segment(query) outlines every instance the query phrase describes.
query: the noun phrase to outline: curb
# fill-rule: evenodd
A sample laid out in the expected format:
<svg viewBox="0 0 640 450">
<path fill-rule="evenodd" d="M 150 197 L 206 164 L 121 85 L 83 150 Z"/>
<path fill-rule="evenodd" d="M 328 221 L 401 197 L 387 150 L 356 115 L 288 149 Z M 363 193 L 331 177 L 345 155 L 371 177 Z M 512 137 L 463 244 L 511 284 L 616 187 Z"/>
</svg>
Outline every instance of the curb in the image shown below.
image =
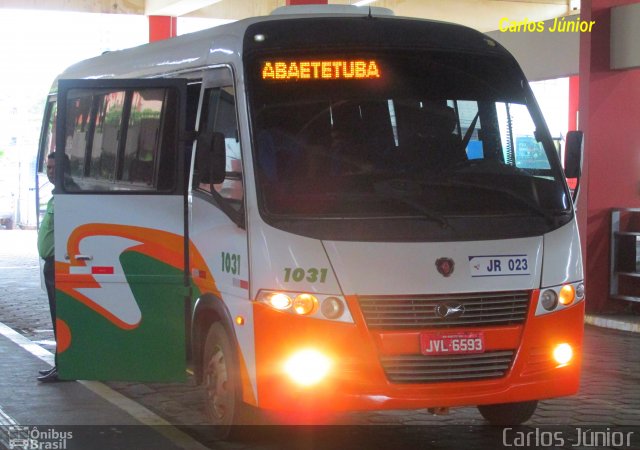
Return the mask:
<svg viewBox="0 0 640 450">
<path fill-rule="evenodd" d="M 596 326 L 606 328 L 631 332 L 640 333 L 640 317 L 610 316 L 585 315 L 585 323 Z"/>
</svg>

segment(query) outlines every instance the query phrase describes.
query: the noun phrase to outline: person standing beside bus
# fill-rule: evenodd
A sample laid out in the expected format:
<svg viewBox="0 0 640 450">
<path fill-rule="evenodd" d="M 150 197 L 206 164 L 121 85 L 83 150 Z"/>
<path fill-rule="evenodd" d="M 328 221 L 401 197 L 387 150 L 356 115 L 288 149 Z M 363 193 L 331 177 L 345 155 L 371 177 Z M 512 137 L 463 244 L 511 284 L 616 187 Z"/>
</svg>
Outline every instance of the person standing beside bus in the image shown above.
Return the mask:
<svg viewBox="0 0 640 450">
<path fill-rule="evenodd" d="M 55 285 L 54 232 L 54 197 L 52 195 L 47 204 L 46 212 L 40 225 L 38 232 L 37 246 L 39 255 L 44 261 L 43 271 L 43 275 L 49 303 L 54 334 L 54 338 L 57 343 L 56 320 Z M 36 378 L 41 382 L 54 382 L 58 380 L 57 364 L 49 370 L 40 370 L 40 376 Z M 47 158 L 46 170 L 48 179 L 55 187 L 55 153 L 50 153 Z"/>
</svg>

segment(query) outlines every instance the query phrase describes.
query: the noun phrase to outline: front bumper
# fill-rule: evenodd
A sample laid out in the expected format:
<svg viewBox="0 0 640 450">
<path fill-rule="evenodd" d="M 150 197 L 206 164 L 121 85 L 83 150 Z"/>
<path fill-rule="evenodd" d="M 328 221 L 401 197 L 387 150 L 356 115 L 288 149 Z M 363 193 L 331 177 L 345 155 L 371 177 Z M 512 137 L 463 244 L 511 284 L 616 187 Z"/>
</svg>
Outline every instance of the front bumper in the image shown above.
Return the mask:
<svg viewBox="0 0 640 450">
<path fill-rule="evenodd" d="M 274 311 L 262 304 L 254 305 L 255 322 L 257 401 L 259 407 L 270 410 L 283 411 L 299 410 L 310 411 L 345 411 L 467 406 L 543 399 L 571 395 L 577 392 L 579 385 L 584 309 L 584 301 L 562 311 L 538 317 L 534 315 L 535 308 L 529 308 L 527 319 L 523 325 L 465 328 L 464 331 L 482 331 L 485 336 L 485 352 L 511 352 L 509 367 L 502 376 L 487 379 L 420 383 L 391 382 L 381 361 L 409 355 L 421 358 L 420 333 L 428 330 L 394 331 L 370 331 L 360 316 L 355 298 L 348 298 L 356 324 L 347 324 L 293 316 Z M 300 349 L 314 349 L 329 357 L 333 363 L 328 375 L 319 383 L 308 386 L 299 386 L 285 374 L 284 361 Z M 552 358 L 553 348 L 560 343 L 569 343 L 575 352 L 570 364 L 559 366 Z"/>
</svg>

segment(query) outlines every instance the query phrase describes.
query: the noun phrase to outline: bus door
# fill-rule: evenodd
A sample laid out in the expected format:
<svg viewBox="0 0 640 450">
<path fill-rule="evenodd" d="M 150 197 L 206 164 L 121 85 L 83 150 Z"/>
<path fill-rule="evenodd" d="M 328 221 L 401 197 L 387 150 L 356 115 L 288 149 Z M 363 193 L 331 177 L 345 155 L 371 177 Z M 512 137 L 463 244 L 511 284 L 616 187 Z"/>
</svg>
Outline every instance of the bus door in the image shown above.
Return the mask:
<svg viewBox="0 0 640 450">
<path fill-rule="evenodd" d="M 209 69 L 204 72 L 197 124 L 199 136 L 217 136 L 224 144 L 225 164 L 223 180 L 212 180 L 203 168 L 206 149 L 199 147 L 196 151 L 193 174 L 190 237 L 193 244 L 199 251 L 194 250 L 190 253 L 195 296 L 200 299 L 196 312 L 196 316 L 201 308 L 213 308 L 219 318 L 239 317 L 251 317 L 253 304 L 249 301 L 249 271 L 243 176 L 243 164 L 240 140 L 237 96 L 231 68 L 224 66 Z M 233 326 L 230 321 L 222 321 L 228 332 L 246 352 L 251 352 L 253 347 L 253 326 Z M 207 330 L 194 327 L 195 349 L 202 352 Z"/>
<path fill-rule="evenodd" d="M 184 143 L 186 81 L 177 79 L 129 80 L 63 80 L 59 82 L 56 140 L 55 239 L 57 324 L 57 363 L 60 377 L 64 379 L 132 380 L 141 381 L 182 381 L 186 379 L 185 325 L 185 308 L 188 303 L 188 257 L 185 239 L 186 204 Z"/>
</svg>

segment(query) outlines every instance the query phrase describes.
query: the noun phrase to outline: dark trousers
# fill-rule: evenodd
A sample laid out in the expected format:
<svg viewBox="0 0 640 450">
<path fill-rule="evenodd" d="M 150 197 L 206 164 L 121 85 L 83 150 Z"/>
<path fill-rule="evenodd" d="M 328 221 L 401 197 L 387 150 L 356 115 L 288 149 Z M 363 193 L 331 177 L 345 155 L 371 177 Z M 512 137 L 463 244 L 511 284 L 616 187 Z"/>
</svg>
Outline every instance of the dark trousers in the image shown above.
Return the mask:
<svg viewBox="0 0 640 450">
<path fill-rule="evenodd" d="M 52 322 L 53 326 L 54 336 L 57 341 L 56 318 L 56 312 L 55 289 L 55 261 L 53 256 L 44 259 L 43 275 L 48 297 Z"/>
</svg>

